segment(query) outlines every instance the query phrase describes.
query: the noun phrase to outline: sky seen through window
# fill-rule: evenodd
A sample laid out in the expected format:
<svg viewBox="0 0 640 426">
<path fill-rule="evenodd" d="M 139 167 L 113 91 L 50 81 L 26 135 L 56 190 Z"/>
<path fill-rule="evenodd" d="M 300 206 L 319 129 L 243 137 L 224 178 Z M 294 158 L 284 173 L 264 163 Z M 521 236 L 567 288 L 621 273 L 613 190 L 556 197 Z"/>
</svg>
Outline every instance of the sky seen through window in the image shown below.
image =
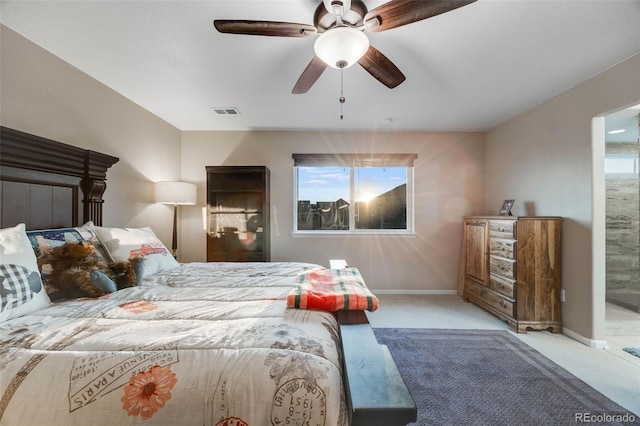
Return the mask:
<svg viewBox="0 0 640 426">
<path fill-rule="evenodd" d="M 342 167 L 298 167 L 298 200 L 309 201 L 313 204 L 325 201 L 335 201 L 341 198 L 350 202 L 350 168 Z M 355 201 L 368 201 L 400 185 L 407 183 L 406 167 L 395 167 L 379 168 L 373 167 L 371 168 L 354 168 L 355 187 L 354 192 Z"/>
</svg>

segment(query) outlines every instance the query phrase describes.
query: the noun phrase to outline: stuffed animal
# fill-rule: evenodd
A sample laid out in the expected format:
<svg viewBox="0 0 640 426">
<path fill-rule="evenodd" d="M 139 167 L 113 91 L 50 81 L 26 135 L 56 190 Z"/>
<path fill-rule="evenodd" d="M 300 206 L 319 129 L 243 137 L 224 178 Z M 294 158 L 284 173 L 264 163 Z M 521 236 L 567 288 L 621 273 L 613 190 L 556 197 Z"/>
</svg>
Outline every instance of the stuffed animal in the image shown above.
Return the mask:
<svg viewBox="0 0 640 426">
<path fill-rule="evenodd" d="M 96 254 L 94 246 L 89 243 L 82 242 L 69 242 L 52 250 L 50 258 L 51 272 L 47 277 L 47 283 L 61 292 L 68 298 L 87 297 L 99 297 L 117 290 L 138 285 L 142 278 L 142 265 L 143 259 L 139 257 L 132 258 L 127 262 L 106 263 L 102 257 Z"/>
</svg>

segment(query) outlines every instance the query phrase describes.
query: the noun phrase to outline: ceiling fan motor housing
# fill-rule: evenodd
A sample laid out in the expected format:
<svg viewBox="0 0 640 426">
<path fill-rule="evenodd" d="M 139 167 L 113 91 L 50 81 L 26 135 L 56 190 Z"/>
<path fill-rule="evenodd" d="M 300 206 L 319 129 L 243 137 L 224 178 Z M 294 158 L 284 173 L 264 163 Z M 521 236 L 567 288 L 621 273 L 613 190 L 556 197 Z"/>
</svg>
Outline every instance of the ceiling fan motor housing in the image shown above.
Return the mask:
<svg viewBox="0 0 640 426">
<path fill-rule="evenodd" d="M 313 23 L 318 33 L 322 33 L 334 27 L 345 25 L 357 28 L 363 25 L 363 19 L 367 12 L 367 6 L 360 0 L 347 1 L 345 0 L 324 0 L 324 3 L 319 4 L 314 14 Z M 342 15 L 338 15 L 335 11 L 336 7 L 341 10 Z M 331 4 L 337 1 L 343 5 L 341 6 Z"/>
<path fill-rule="evenodd" d="M 326 10 L 330 13 L 337 16 L 342 16 L 339 14 L 343 14 L 349 11 L 351 7 L 351 0 L 323 0 L 323 4 Z"/>
</svg>

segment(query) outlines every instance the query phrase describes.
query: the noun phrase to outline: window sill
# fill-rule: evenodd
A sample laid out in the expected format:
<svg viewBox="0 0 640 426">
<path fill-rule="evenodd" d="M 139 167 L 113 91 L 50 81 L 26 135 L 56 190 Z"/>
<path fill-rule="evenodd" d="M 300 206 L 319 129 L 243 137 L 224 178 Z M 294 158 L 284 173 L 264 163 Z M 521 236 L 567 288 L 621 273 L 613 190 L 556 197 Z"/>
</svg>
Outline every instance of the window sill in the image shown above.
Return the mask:
<svg viewBox="0 0 640 426">
<path fill-rule="evenodd" d="M 399 237 L 406 238 L 416 238 L 416 232 L 393 230 L 370 230 L 364 231 L 294 231 L 291 236 L 295 238 L 304 237 L 318 238 L 327 237 L 333 238 L 338 237 L 382 237 L 386 238 L 390 237 L 395 238 Z"/>
</svg>

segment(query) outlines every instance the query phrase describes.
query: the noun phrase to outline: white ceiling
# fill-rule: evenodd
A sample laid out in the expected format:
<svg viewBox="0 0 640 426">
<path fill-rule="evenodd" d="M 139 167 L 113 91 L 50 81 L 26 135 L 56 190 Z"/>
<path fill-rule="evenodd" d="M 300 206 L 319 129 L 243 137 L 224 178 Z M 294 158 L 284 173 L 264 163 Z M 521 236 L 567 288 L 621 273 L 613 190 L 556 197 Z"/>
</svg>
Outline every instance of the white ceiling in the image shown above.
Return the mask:
<svg viewBox="0 0 640 426">
<path fill-rule="evenodd" d="M 402 69 L 408 80 L 395 89 L 386 88 L 357 65 L 344 71 L 344 120 L 340 121 L 340 71 L 328 68 L 307 94 L 291 95 L 295 82 L 313 56 L 313 38 L 286 38 L 219 34 L 212 25 L 214 19 L 270 20 L 313 24 L 313 13 L 320 0 L 106 1 L 1 1 L 0 22 L 182 130 L 308 129 L 363 130 L 485 130 L 523 112 L 640 52 L 640 0 L 483 0 L 439 16 L 381 33 L 368 33 L 371 43 Z M 216 115 L 212 107 L 236 107 L 241 115 Z M 364 0 L 370 10 L 386 1 Z"/>
</svg>

